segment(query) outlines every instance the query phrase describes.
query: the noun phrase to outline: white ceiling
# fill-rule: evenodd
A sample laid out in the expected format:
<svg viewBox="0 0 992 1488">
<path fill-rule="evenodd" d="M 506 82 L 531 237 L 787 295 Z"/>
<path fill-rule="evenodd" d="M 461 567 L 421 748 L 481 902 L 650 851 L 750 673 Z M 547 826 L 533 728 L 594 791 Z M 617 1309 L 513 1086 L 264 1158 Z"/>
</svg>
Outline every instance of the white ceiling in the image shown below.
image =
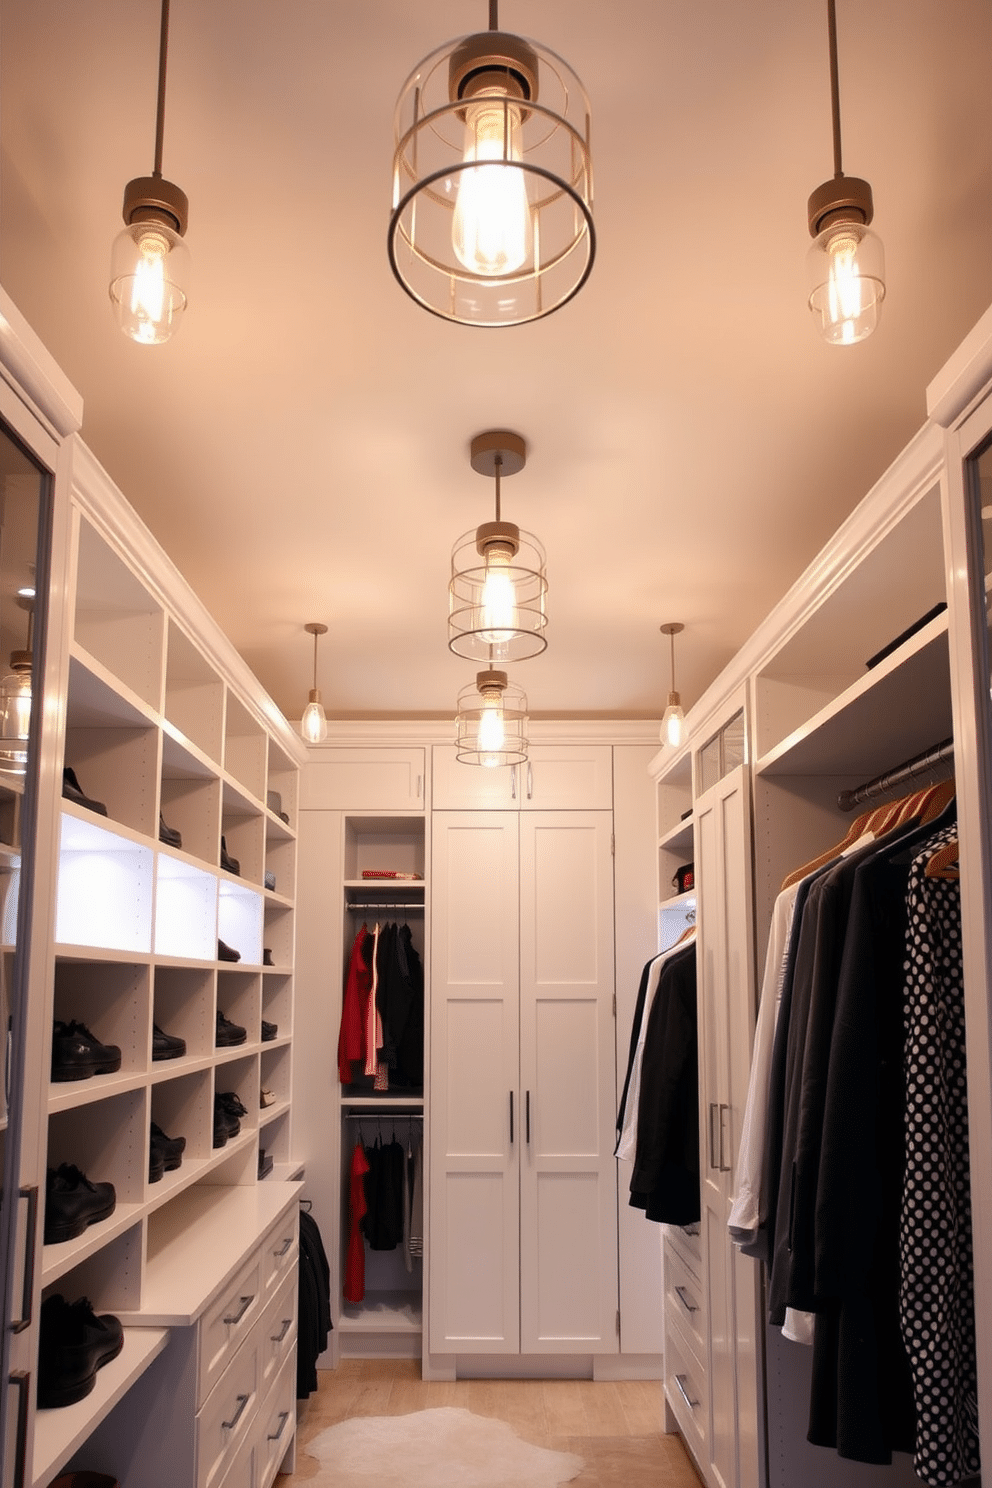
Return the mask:
<svg viewBox="0 0 992 1488">
<path fill-rule="evenodd" d="M 598 254 L 589 282 L 572 303 L 540 324 L 496 331 L 454 327 L 419 310 L 392 279 L 385 251 L 395 97 L 413 64 L 444 40 L 487 26 L 486 0 L 173 0 L 163 172 L 189 194 L 194 288 L 181 330 L 164 348 L 136 347 L 114 328 L 106 274 L 125 182 L 152 170 L 159 0 L 4 0 L 0 17 L 0 280 L 83 395 L 87 441 L 288 716 L 298 717 L 311 681 L 312 643 L 303 622 L 325 620 L 318 675 L 329 716 L 447 715 L 475 668 L 446 651 L 448 558 L 454 538 L 491 515 L 492 489 L 467 463 L 471 435 L 504 426 L 527 437 L 528 467 L 504 487 L 504 515 L 539 534 L 549 552 L 549 650 L 514 670 L 535 714 L 658 716 L 669 685 L 665 620 L 685 621 L 676 661 L 684 702 L 694 700 L 924 420 L 924 386 L 992 299 L 992 9 L 986 0 L 838 0 L 844 168 L 872 182 L 889 290 L 876 336 L 851 349 L 823 345 L 805 308 L 806 196 L 832 173 L 825 1 L 501 0 L 500 23 L 559 51 L 580 74 L 592 101 Z"/>
</svg>

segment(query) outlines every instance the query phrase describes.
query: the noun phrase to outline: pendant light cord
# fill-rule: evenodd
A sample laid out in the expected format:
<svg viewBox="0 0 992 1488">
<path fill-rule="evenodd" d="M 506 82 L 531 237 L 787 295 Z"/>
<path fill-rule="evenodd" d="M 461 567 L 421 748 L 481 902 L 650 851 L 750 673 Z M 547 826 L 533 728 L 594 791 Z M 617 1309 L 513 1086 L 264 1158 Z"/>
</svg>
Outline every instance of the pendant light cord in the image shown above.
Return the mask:
<svg viewBox="0 0 992 1488">
<path fill-rule="evenodd" d="M 675 633 L 673 629 L 670 633 L 671 659 L 671 691 L 676 692 L 675 681 Z"/>
<path fill-rule="evenodd" d="M 831 105 L 833 137 L 834 171 L 835 178 L 843 175 L 841 156 L 841 129 L 840 120 L 838 56 L 835 0 L 827 0 L 828 16 Z"/>
<path fill-rule="evenodd" d="M 168 44 L 170 0 L 162 0 L 159 60 L 155 155 L 153 176 L 159 178 L 162 174 L 162 161 L 165 113 L 165 96 Z"/>
<path fill-rule="evenodd" d="M 498 523 L 501 519 L 501 472 L 503 460 L 502 454 L 497 451 L 494 457 L 495 495 L 495 519 Z"/>
<path fill-rule="evenodd" d="M 489 29 L 496 32 L 499 28 L 498 21 L 498 0 L 489 0 Z"/>
<path fill-rule="evenodd" d="M 314 654 L 313 677 L 313 689 L 317 690 L 317 648 L 319 632 L 314 630 Z"/>
</svg>

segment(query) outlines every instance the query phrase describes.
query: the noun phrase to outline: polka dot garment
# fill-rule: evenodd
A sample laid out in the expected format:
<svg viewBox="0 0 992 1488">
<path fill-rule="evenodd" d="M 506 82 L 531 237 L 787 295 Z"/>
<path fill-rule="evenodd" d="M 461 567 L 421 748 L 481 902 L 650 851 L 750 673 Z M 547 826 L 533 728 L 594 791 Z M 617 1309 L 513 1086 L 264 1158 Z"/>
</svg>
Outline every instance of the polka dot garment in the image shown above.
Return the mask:
<svg viewBox="0 0 992 1488">
<path fill-rule="evenodd" d="M 904 1003 L 906 1106 L 906 1172 L 900 1221 L 900 1322 L 913 1377 L 917 1422 L 914 1470 L 924 1482 L 939 1488 L 979 1472 L 973 1268 L 959 885 L 956 881 L 925 877 L 925 867 L 936 848 L 956 836 L 956 826 L 936 833 L 912 865 L 909 880 Z"/>
</svg>

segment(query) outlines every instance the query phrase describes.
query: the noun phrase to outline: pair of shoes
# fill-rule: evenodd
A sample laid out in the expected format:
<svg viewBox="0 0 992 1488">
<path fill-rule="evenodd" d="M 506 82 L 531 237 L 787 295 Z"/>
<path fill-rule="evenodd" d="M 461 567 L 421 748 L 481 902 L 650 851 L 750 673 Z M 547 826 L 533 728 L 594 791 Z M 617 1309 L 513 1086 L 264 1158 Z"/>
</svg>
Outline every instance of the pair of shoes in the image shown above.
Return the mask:
<svg viewBox="0 0 992 1488">
<path fill-rule="evenodd" d="M 186 1041 L 178 1036 L 171 1035 L 161 1029 L 157 1024 L 153 1024 L 152 1057 L 153 1061 L 167 1060 L 182 1057 L 186 1052 Z"/>
<path fill-rule="evenodd" d="M 278 1031 L 278 1024 L 261 1019 L 261 1037 L 262 1041 L 271 1041 L 276 1038 Z"/>
<path fill-rule="evenodd" d="M 247 1109 L 235 1092 L 225 1092 L 215 1095 L 214 1108 L 214 1148 L 223 1146 L 229 1138 L 236 1137 L 241 1132 L 240 1117 L 248 1115 Z"/>
<path fill-rule="evenodd" d="M 218 942 L 218 960 L 232 962 L 238 962 L 241 958 L 240 952 L 226 945 L 226 943 L 219 939 Z"/>
<path fill-rule="evenodd" d="M 262 1086 L 260 1090 L 260 1107 L 265 1108 L 269 1107 L 276 1103 L 277 1098 L 274 1092 Z"/>
<path fill-rule="evenodd" d="M 162 1171 L 172 1171 L 181 1167 L 182 1155 L 186 1146 L 186 1138 L 182 1136 L 172 1138 L 165 1134 L 157 1124 L 152 1122 L 150 1126 L 150 1152 L 153 1159 L 158 1155 L 162 1158 Z"/>
<path fill-rule="evenodd" d="M 227 1019 L 218 1008 L 216 1018 L 216 1047 L 223 1047 L 237 1046 L 246 1042 L 247 1036 L 247 1029 Z"/>
<path fill-rule="evenodd" d="M 37 1406 L 43 1409 L 67 1406 L 84 1398 L 93 1389 L 98 1369 L 117 1356 L 123 1347 L 123 1329 L 119 1319 L 110 1314 L 96 1316 L 87 1298 L 81 1298 L 70 1305 L 60 1293 L 53 1293 L 43 1300 L 40 1313 Z"/>
<path fill-rule="evenodd" d="M 78 780 L 73 769 L 67 766 L 63 770 L 62 797 L 106 817 L 108 813 L 105 804 L 86 796 L 79 785 Z"/>
<path fill-rule="evenodd" d="M 170 828 L 165 822 L 162 814 L 160 811 L 159 824 L 159 840 L 165 844 L 178 849 L 182 849 L 182 838 L 181 833 L 178 829 Z"/>
<path fill-rule="evenodd" d="M 220 864 L 223 870 L 235 875 L 240 875 L 240 861 L 227 852 L 225 839 L 222 835 L 221 841 Z"/>
<path fill-rule="evenodd" d="M 81 1023 L 74 1020 L 68 1023 L 56 1019 L 54 1026 L 51 1073 L 52 1081 L 63 1082 L 84 1079 L 96 1074 L 114 1073 L 121 1068 L 121 1049 L 115 1045 L 104 1045 Z"/>
<path fill-rule="evenodd" d="M 112 1183 L 93 1183 L 74 1165 L 62 1163 L 57 1169 L 47 1169 L 44 1226 L 44 1244 L 60 1243 L 80 1236 L 89 1224 L 109 1217 L 114 1211 L 116 1203 L 115 1189 Z"/>
<path fill-rule="evenodd" d="M 276 876 L 273 870 L 265 870 L 264 875 L 264 886 L 266 890 L 275 891 L 276 887 Z"/>
<path fill-rule="evenodd" d="M 263 948 L 263 966 L 273 967 L 274 963 L 271 949 L 267 948 Z"/>
</svg>

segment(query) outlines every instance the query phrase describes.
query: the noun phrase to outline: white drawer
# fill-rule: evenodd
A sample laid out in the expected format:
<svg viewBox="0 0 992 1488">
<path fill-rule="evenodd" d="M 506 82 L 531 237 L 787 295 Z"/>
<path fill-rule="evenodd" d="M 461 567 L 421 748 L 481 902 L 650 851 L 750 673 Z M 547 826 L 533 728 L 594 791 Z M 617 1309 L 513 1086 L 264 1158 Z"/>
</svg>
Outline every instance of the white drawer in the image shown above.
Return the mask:
<svg viewBox="0 0 992 1488">
<path fill-rule="evenodd" d="M 221 1488 L 258 1488 L 258 1453 L 254 1429 L 243 1442 L 234 1459 L 228 1467 Z M 258 1416 L 256 1412 L 256 1426 Z"/>
<path fill-rule="evenodd" d="M 262 1252 L 257 1248 L 226 1287 L 221 1295 L 199 1320 L 198 1406 L 205 1401 L 230 1360 L 250 1332 L 261 1311 L 263 1298 L 262 1265 Z"/>
<path fill-rule="evenodd" d="M 296 1385 L 295 1356 L 287 1359 L 272 1389 L 268 1392 L 256 1418 L 254 1433 L 255 1445 L 255 1488 L 269 1488 L 293 1440 L 295 1429 Z"/>
<path fill-rule="evenodd" d="M 295 1352 L 298 1293 L 297 1276 L 288 1276 L 282 1287 L 267 1305 L 258 1327 L 258 1345 L 261 1362 L 263 1391 L 268 1389 L 270 1382 L 280 1370 L 287 1357 Z"/>
<path fill-rule="evenodd" d="M 197 1488 L 218 1488 L 245 1442 L 252 1439 L 252 1427 L 258 1407 L 260 1379 L 260 1357 L 253 1338 L 236 1354 L 199 1413 L 197 1419 Z"/>
<path fill-rule="evenodd" d="M 706 1462 L 706 1423 L 707 1407 L 705 1387 L 705 1373 L 679 1328 L 675 1325 L 666 1327 L 664 1384 L 666 1399 L 698 1464 Z"/>
<path fill-rule="evenodd" d="M 263 1289 L 268 1295 L 290 1271 L 296 1272 L 298 1249 L 299 1207 L 295 1202 L 277 1224 L 271 1227 L 260 1243 L 261 1267 L 261 1280 Z"/>
<path fill-rule="evenodd" d="M 700 1359 L 705 1356 L 705 1341 L 703 1295 L 700 1282 L 666 1235 L 664 1251 L 665 1299 L 665 1319 L 678 1319 Z"/>
<path fill-rule="evenodd" d="M 688 1265 L 696 1272 L 697 1276 L 702 1275 L 701 1230 L 700 1221 L 686 1226 L 665 1225 L 664 1230 L 665 1237 Z"/>
</svg>

